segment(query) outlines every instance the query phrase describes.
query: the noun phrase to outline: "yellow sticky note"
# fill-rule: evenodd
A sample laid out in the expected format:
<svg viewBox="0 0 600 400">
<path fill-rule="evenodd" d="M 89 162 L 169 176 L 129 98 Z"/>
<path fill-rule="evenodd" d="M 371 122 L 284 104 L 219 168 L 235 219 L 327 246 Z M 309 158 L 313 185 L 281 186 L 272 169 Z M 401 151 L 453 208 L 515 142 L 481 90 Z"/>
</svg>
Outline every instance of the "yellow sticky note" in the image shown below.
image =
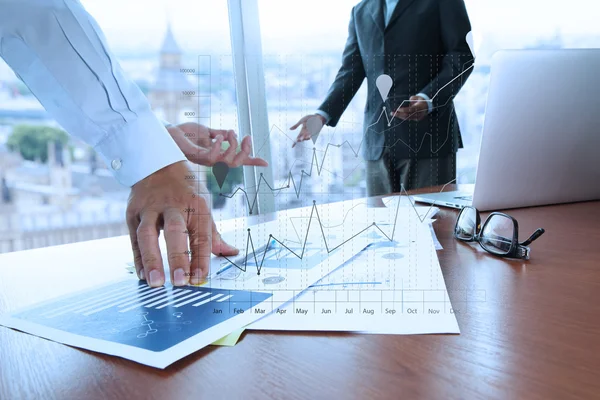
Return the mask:
<svg viewBox="0 0 600 400">
<path fill-rule="evenodd" d="M 244 332 L 245 328 L 241 328 L 240 330 L 235 331 L 224 337 L 212 343 L 212 345 L 225 346 L 235 346 L 237 343 L 242 333 Z"/>
</svg>

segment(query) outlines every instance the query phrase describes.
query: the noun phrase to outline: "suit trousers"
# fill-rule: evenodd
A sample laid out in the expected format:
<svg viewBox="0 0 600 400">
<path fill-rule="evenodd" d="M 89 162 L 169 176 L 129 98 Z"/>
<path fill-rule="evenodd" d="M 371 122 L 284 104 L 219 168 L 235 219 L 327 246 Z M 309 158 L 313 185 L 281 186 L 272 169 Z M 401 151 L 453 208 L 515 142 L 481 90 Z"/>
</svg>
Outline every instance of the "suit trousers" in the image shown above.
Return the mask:
<svg viewBox="0 0 600 400">
<path fill-rule="evenodd" d="M 446 184 L 456 179 L 456 153 L 454 152 L 449 155 L 435 158 L 425 158 L 397 159 L 392 156 L 392 152 L 386 147 L 380 159 L 375 161 L 366 161 L 367 185 L 367 196 L 375 196 L 400 192 L 402 188 L 409 190 Z"/>
</svg>

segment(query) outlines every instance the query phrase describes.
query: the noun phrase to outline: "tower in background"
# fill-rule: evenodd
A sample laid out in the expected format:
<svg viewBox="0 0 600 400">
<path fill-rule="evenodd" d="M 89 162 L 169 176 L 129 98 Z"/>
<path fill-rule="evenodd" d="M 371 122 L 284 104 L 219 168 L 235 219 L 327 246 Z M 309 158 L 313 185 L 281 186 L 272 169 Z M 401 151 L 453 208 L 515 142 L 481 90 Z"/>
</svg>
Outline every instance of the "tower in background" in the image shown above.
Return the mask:
<svg viewBox="0 0 600 400">
<path fill-rule="evenodd" d="M 153 86 L 150 89 L 148 96 L 150 103 L 157 116 L 173 124 L 192 121 L 183 117 L 184 110 L 194 110 L 198 107 L 194 97 L 182 95 L 182 91 L 194 91 L 194 86 L 181 71 L 182 67 L 182 51 L 175 39 L 169 23 L 166 33 L 160 52 L 160 61 L 159 66 Z"/>
</svg>

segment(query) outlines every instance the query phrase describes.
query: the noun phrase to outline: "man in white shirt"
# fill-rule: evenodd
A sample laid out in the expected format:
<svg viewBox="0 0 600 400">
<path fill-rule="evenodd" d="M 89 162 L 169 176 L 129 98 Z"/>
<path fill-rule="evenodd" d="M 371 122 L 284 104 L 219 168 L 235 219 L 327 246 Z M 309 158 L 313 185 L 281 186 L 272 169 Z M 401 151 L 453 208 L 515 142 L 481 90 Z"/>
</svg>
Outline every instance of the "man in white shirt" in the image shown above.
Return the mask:
<svg viewBox="0 0 600 400">
<path fill-rule="evenodd" d="M 164 229 L 172 284 L 179 286 L 201 282 L 208 273 L 210 254 L 236 255 L 239 251 L 222 240 L 213 221 L 206 187 L 195 180 L 185 178 L 190 175 L 188 160 L 205 165 L 211 165 L 220 160 L 232 166 L 249 165 L 266 166 L 266 161 L 251 157 L 251 144 L 249 136 L 243 139 L 240 152 L 236 154 L 238 144 L 233 131 L 215 130 L 196 124 L 184 124 L 166 128 L 151 110 L 147 100 L 137 86 L 126 77 L 107 45 L 105 37 L 96 22 L 77 0 L 0 0 L 0 55 L 52 115 L 70 134 L 83 140 L 96 150 L 119 182 L 131 188 L 126 217 L 129 229 L 136 269 L 140 279 L 147 280 L 150 286 L 163 286 L 165 279 L 158 241 L 160 229 Z M 230 142 L 230 148 L 223 153 L 220 146 L 223 141 Z M 195 142 L 190 141 L 184 133 L 195 133 Z M 191 256 L 188 255 L 188 233 Z"/>
</svg>

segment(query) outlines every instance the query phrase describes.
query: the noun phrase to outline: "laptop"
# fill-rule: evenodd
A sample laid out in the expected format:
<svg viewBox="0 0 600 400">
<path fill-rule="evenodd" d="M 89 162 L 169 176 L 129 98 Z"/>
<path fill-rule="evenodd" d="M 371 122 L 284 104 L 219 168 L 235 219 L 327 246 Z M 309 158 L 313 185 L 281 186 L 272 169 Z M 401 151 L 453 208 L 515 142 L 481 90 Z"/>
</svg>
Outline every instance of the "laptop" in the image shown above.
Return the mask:
<svg viewBox="0 0 600 400">
<path fill-rule="evenodd" d="M 486 107 L 476 179 L 473 191 L 449 192 L 413 196 L 414 201 L 456 208 L 472 205 L 482 211 L 565 203 L 600 199 L 600 49 L 562 49 L 558 50 L 499 50 L 492 58 L 490 83 Z"/>
</svg>

